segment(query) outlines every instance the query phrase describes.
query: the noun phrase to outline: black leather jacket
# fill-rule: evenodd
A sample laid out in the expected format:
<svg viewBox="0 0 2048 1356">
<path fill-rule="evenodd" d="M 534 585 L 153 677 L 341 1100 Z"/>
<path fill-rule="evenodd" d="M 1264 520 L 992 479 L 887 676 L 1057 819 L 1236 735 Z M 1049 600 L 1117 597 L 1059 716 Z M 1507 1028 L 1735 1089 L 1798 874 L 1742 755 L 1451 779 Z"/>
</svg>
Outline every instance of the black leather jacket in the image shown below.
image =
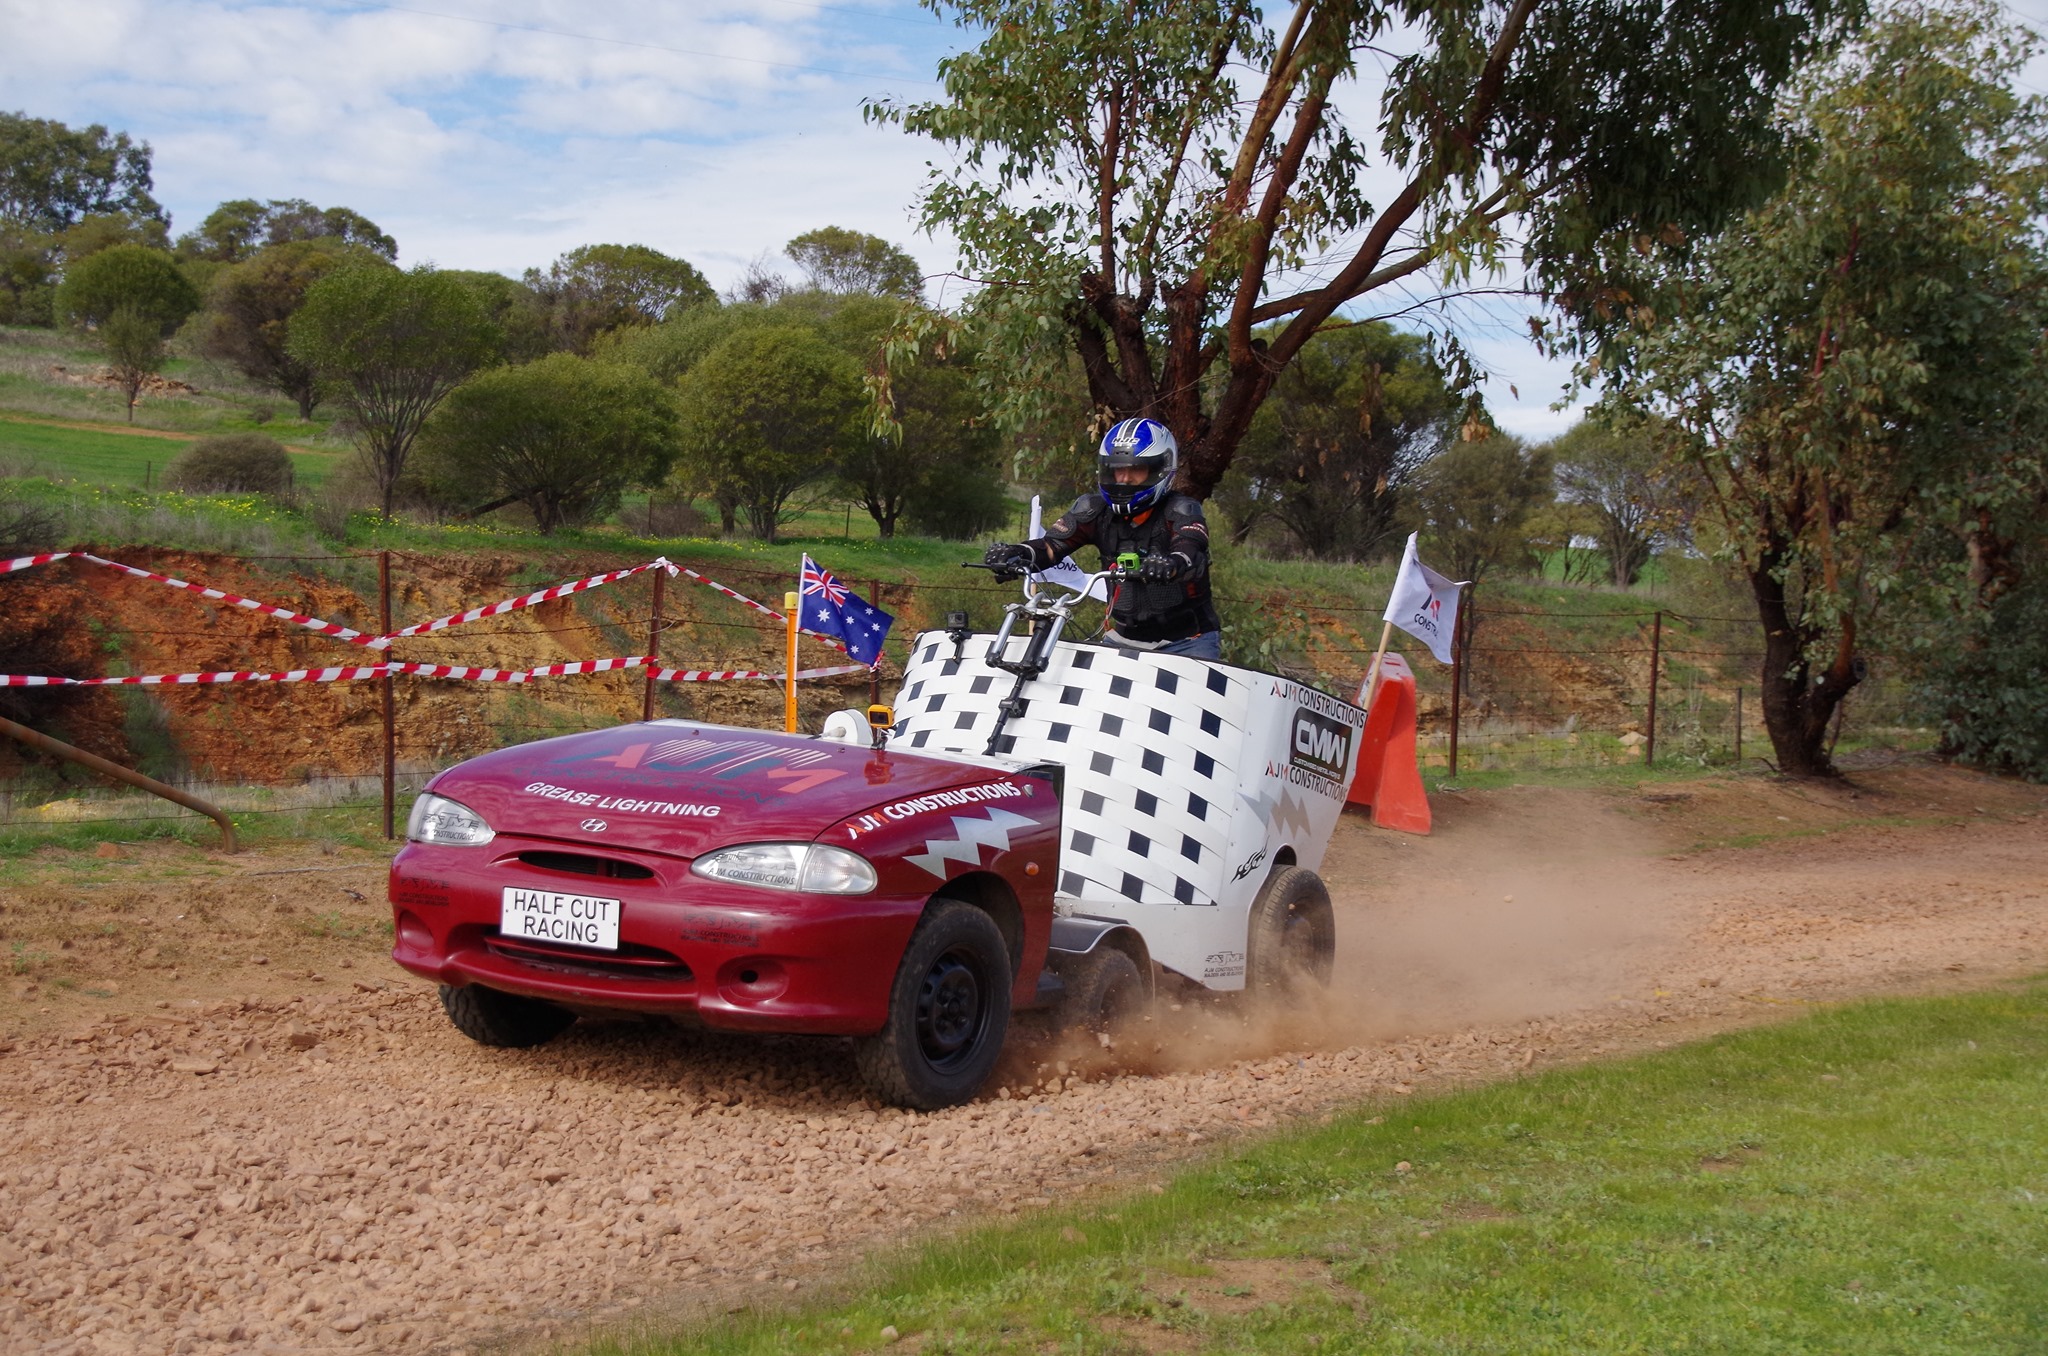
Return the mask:
<svg viewBox="0 0 2048 1356">
<path fill-rule="evenodd" d="M 1160 504 L 1134 520 L 1112 516 L 1099 493 L 1085 494 L 1047 528 L 1044 536 L 1023 543 L 1033 553 L 1033 569 L 1042 570 L 1084 546 L 1096 546 L 1105 568 L 1124 552 L 1178 556 L 1185 562 L 1180 577 L 1163 583 L 1125 582 L 1117 588 L 1110 603 L 1114 630 L 1134 641 L 1169 642 L 1221 628 L 1211 596 L 1209 578 L 1209 537 L 1200 502 L 1185 494 L 1169 493 Z"/>
</svg>

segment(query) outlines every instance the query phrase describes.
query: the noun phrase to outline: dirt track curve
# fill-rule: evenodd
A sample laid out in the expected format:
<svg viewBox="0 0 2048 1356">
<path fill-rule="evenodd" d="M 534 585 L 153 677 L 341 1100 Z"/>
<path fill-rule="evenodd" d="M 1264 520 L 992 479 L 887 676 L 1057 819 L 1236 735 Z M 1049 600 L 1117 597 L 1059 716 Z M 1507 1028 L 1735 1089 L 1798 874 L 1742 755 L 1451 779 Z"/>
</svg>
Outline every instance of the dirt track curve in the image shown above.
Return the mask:
<svg viewBox="0 0 2048 1356">
<path fill-rule="evenodd" d="M 1079 1058 L 1024 1040 L 985 1100 L 940 1114 L 905 1115 L 866 1103 L 839 1042 L 743 1041 L 626 1023 L 586 1024 L 539 1052 L 486 1052 L 451 1030 L 429 991 L 380 961 L 376 864 L 255 857 L 182 864 L 158 848 L 84 872 L 53 858 L 0 889 L 0 938 L 17 956 L 80 956 L 15 980 L 0 1013 L 0 1352 L 420 1352 L 519 1346 L 644 1314 L 817 1284 L 864 1250 L 948 1223 L 1141 1184 L 1215 1140 L 1316 1115 L 1332 1107 L 1648 1046 L 1787 1013 L 1818 1000 L 1995 980 L 2048 967 L 2048 792 L 1938 769 L 1906 766 L 1824 793 L 1747 780 L 1607 794 L 1528 790 L 1438 798 L 1436 835 L 1404 839 L 1347 819 L 1325 867 L 1340 908 L 1340 986 L 1325 1010 L 1289 1029 L 1251 1030 L 1231 1008 L 1183 1005 L 1116 1050 Z M 1698 841 L 1796 833 L 1752 847 L 1693 849 Z"/>
</svg>

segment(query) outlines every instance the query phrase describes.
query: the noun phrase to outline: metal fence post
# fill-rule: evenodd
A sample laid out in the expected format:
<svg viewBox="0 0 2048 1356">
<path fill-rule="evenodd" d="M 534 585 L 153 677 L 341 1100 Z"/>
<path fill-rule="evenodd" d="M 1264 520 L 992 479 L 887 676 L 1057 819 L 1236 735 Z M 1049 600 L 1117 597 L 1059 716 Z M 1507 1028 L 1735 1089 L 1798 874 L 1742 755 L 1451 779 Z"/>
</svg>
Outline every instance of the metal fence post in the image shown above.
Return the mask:
<svg viewBox="0 0 2048 1356">
<path fill-rule="evenodd" d="M 663 627 L 662 613 L 664 598 L 665 571 L 657 568 L 653 573 L 653 595 L 647 652 L 650 660 L 647 670 L 642 721 L 654 720 L 656 681 L 655 673 L 659 667 L 659 637 Z"/>
<path fill-rule="evenodd" d="M 1645 746 L 1645 767 L 1653 766 L 1656 740 L 1657 718 L 1657 706 L 1661 652 L 1662 610 L 1654 614 L 1647 717 L 1647 738 Z"/>
<path fill-rule="evenodd" d="M 382 833 L 387 842 L 395 837 L 395 702 L 393 678 L 387 673 L 381 680 L 383 739 L 382 785 Z M 380 635 L 389 635 L 391 631 L 390 551 L 384 550 L 379 552 L 379 580 Z"/>
</svg>

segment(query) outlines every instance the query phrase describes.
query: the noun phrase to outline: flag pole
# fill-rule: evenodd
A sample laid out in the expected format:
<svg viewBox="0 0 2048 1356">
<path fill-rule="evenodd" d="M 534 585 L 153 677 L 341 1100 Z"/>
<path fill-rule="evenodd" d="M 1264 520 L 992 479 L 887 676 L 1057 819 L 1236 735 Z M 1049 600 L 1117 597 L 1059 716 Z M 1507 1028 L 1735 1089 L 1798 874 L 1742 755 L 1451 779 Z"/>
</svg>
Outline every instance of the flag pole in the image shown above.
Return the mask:
<svg viewBox="0 0 2048 1356">
<path fill-rule="evenodd" d="M 798 665 L 798 634 L 800 599 L 800 592 L 787 592 L 784 597 L 787 626 L 785 712 L 785 732 L 796 733 L 798 724 L 796 677 Z"/>
<path fill-rule="evenodd" d="M 1369 710 L 1379 682 L 1383 659 L 1389 644 L 1393 625 L 1391 621 L 1383 622 L 1383 631 L 1369 669 L 1364 706 Z"/>
</svg>

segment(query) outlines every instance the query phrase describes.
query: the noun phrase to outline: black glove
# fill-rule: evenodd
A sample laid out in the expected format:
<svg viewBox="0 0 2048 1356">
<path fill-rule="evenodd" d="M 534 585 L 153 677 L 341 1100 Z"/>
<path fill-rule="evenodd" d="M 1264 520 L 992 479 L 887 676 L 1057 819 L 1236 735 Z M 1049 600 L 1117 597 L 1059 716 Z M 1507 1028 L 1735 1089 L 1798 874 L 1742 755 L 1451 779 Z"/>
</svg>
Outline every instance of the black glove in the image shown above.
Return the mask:
<svg viewBox="0 0 2048 1356">
<path fill-rule="evenodd" d="M 1187 560 L 1178 553 L 1170 554 L 1151 553 L 1145 556 L 1140 565 L 1139 574 L 1141 581 L 1148 583 L 1164 583 L 1173 581 L 1186 572 Z"/>
<path fill-rule="evenodd" d="M 983 562 L 994 571 L 999 580 L 1018 579 L 1029 573 L 1034 563 L 1033 553 L 1029 547 L 1020 543 L 997 543 L 987 548 Z"/>
</svg>

